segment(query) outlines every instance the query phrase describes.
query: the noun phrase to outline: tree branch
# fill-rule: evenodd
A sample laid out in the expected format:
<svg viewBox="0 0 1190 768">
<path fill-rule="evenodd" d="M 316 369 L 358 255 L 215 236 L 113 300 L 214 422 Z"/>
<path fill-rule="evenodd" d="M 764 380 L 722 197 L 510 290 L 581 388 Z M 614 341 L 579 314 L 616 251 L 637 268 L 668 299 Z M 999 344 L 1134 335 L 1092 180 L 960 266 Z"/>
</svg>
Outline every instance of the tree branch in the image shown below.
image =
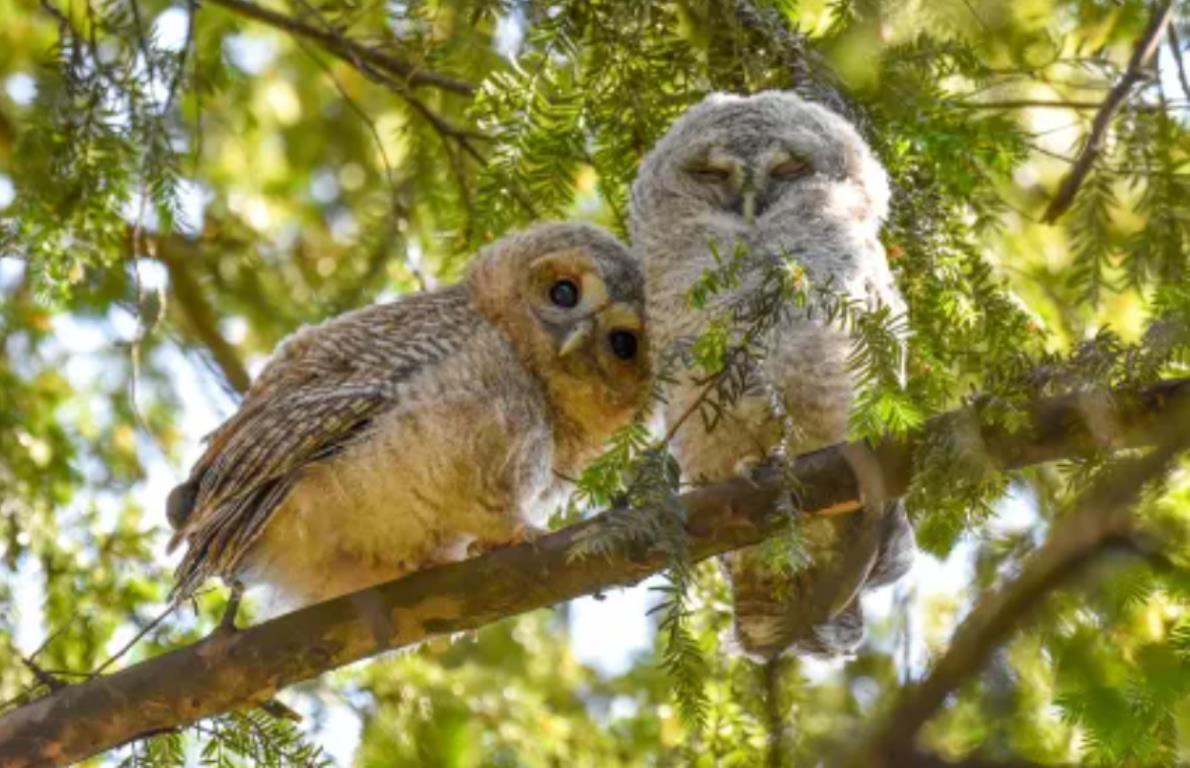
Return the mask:
<svg viewBox="0 0 1190 768">
<path fill-rule="evenodd" d="M 237 350 L 219 331 L 218 318 L 186 262 L 194 251 L 194 247 L 181 238 L 154 239 L 150 252 L 166 267 L 170 281 L 170 290 L 194 334 L 210 352 L 215 363 L 230 385 L 241 394 L 247 391 L 251 382 L 251 378 Z"/>
<path fill-rule="evenodd" d="M 610 516 L 660 514 L 644 510 L 611 511 L 529 543 L 494 551 L 478 558 L 424 571 L 297 611 L 239 632 L 217 633 L 197 643 L 108 675 L 57 690 L 0 718 L 0 764 L 13 768 L 70 763 L 144 735 L 184 726 L 211 715 L 267 700 L 280 688 L 391 649 L 410 646 L 430 636 L 470 630 L 513 615 L 640 580 L 668 566 L 662 548 L 637 545 L 616 548 L 607 556 L 575 557 L 575 549 L 594 536 L 615 535 Z M 1166 424 L 1190 402 L 1190 378 L 1164 382 L 1138 392 L 1116 392 L 1106 409 L 1102 399 L 1076 395 L 1039 401 L 1032 414 L 1032 428 L 1013 433 L 993 427 L 980 432 L 987 455 L 1005 469 L 1078 455 L 1091 446 L 1115 448 L 1153 443 L 1159 425 Z M 774 513 L 786 492 L 787 474 L 771 467 L 750 482 L 742 479 L 701 488 L 683 495 L 690 558 L 698 560 L 758 542 L 778 531 L 788 518 Z M 841 444 L 799 457 L 791 467 L 804 514 L 844 514 L 861 508 L 859 485 L 848 464 L 857 444 Z M 889 496 L 905 493 L 910 479 L 913 453 L 924 434 L 879 443 L 870 452 Z"/>
<path fill-rule="evenodd" d="M 263 23 L 285 32 L 317 43 L 339 58 L 354 66 L 361 60 L 384 72 L 401 79 L 408 85 L 414 87 L 424 85 L 466 96 L 473 96 L 477 88 L 473 84 L 456 78 L 434 72 L 402 60 L 377 48 L 361 45 L 331 30 L 324 30 L 309 25 L 299 20 L 243 0 L 206 0 L 211 4 Z"/>
<path fill-rule="evenodd" d="M 868 744 L 853 757 L 850 764 L 876 767 L 915 764 L 907 761 L 916 753 L 914 741 L 923 724 L 941 707 L 946 697 L 982 668 L 993 653 L 1054 588 L 1080 572 L 1113 545 L 1134 542 L 1132 509 L 1146 484 L 1165 471 L 1175 456 L 1190 444 L 1190 436 L 1185 423 L 1188 411 L 1184 403 L 1175 417 L 1181 419 L 1180 428 L 1165 429 L 1167 436 L 1156 450 L 1113 471 L 1080 499 L 1074 511 L 1061 519 L 1043 545 L 1026 560 L 1018 576 L 1002 588 L 983 598 L 955 633 L 944 655 L 938 660 L 926 678 L 903 693 L 899 702 Z"/>
<path fill-rule="evenodd" d="M 296 36 L 317 42 L 332 54 L 349 64 L 366 77 L 394 92 L 440 136 L 452 168 L 457 172 L 461 169 L 461 158 L 451 145 L 482 166 L 486 159 L 473 142 L 489 138 L 481 133 L 457 126 L 434 110 L 415 94 L 411 85 L 432 83 L 443 89 L 470 96 L 477 90 L 474 85 L 416 68 L 377 49 L 359 45 L 340 34 L 330 24 L 318 17 L 316 8 L 309 11 L 324 24 L 322 29 L 242 0 L 209 0 L 217 5 L 271 25 Z M 521 194 L 513 189 L 513 196 L 533 215 L 533 205 Z"/>
<path fill-rule="evenodd" d="M 1155 8 L 1147 27 L 1135 46 L 1125 73 L 1112 89 L 1094 117 L 1089 135 L 1074 165 L 1061 183 L 1058 190 L 1042 217 L 1043 222 L 1053 223 L 1071 206 L 1079 188 L 1085 179 L 1101 149 L 1108 128 L 1115 113 L 1123 103 L 1136 83 L 1143 79 L 1143 71 L 1159 46 L 1162 34 L 1172 18 L 1173 0 L 1167 0 Z"/>
<path fill-rule="evenodd" d="M 958 109 L 977 110 L 1005 109 L 1045 108 L 1078 110 L 1103 109 L 1103 103 L 1092 101 L 1068 100 L 1012 99 L 1004 99 L 992 101 L 981 102 L 975 101 L 948 101 L 948 106 Z M 1158 105 L 1146 105 L 1136 107 L 1141 110 L 1156 111 L 1163 109 Z M 1185 108 L 1190 105 L 1182 104 L 1175 104 L 1172 108 Z"/>
<path fill-rule="evenodd" d="M 1190 79 L 1188 79 L 1176 22 L 1171 21 L 1169 26 L 1168 41 L 1172 56 L 1174 60 L 1179 80 L 1183 93 L 1187 99 L 1190 99 Z"/>
</svg>

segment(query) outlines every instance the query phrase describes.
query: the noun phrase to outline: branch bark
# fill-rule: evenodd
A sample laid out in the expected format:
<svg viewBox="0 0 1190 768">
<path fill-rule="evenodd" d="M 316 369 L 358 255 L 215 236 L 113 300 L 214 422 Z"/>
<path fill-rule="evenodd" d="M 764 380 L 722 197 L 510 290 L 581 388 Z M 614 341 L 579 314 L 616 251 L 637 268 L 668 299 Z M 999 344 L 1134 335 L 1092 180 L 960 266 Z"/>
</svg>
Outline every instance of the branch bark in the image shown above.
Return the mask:
<svg viewBox="0 0 1190 768">
<path fill-rule="evenodd" d="M 178 728 L 215 714 L 268 700 L 280 688 L 388 650 L 412 645 L 430 636 L 473 629 L 513 615 L 643 579 L 667 566 L 666 556 L 658 547 L 630 546 L 604 557 L 575 558 L 574 549 L 588 538 L 609 532 L 608 516 L 654 514 L 646 510 L 611 511 L 528 544 L 498 550 L 477 558 L 425 571 L 319 604 L 241 631 L 214 634 L 200 642 L 108 675 L 57 690 L 0 718 L 0 764 L 11 768 L 67 764 L 148 734 Z M 1091 446 L 1113 448 L 1151 444 L 1160 427 L 1190 404 L 1190 378 L 1165 382 L 1138 392 L 1115 392 L 1108 407 L 1102 399 L 1076 395 L 1044 400 L 1035 405 L 1031 429 L 1012 434 L 996 427 L 980 432 L 988 455 L 1006 469 L 1077 455 Z M 751 481 L 740 480 L 699 488 L 680 497 L 688 513 L 686 528 L 691 559 L 697 560 L 756 543 L 777 532 L 784 523 L 774 511 L 786 488 L 782 471 L 772 468 Z M 857 444 L 841 444 L 799 457 L 792 468 L 804 514 L 843 514 L 860 509 L 859 484 L 848 463 Z M 870 451 L 889 495 L 903 494 L 910 482 L 913 451 L 924 435 L 880 442 Z"/>
<path fill-rule="evenodd" d="M 1163 4 L 1156 6 L 1144 33 L 1135 45 L 1126 71 L 1110 92 L 1094 117 L 1089 135 L 1073 166 L 1061 183 L 1057 192 L 1041 218 L 1045 223 L 1052 223 L 1068 210 L 1100 151 L 1108 128 L 1115 113 L 1123 103 L 1136 83 L 1143 79 L 1143 71 L 1152 58 L 1173 15 L 1173 0 L 1167 0 Z"/>
<path fill-rule="evenodd" d="M 402 60 L 380 49 L 359 44 L 331 30 L 320 29 L 293 18 L 244 0 L 208 0 L 209 3 L 268 25 L 287 33 L 317 43 L 342 60 L 355 66 L 357 61 L 362 61 L 388 74 L 401 79 L 404 83 L 412 87 L 424 85 L 465 96 L 473 96 L 477 87 L 466 81 L 431 71 Z"/>
</svg>

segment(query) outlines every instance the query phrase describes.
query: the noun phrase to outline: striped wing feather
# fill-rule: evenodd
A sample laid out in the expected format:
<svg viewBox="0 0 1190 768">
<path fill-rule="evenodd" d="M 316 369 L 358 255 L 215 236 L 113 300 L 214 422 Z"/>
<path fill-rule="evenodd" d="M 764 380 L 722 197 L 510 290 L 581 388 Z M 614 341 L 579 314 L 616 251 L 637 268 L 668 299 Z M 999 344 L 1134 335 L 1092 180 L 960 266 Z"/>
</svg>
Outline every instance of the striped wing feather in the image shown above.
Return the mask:
<svg viewBox="0 0 1190 768">
<path fill-rule="evenodd" d="M 297 480 L 303 467 L 341 451 L 380 413 L 399 404 L 400 385 L 420 371 L 454 354 L 481 321 L 458 286 L 438 292 L 413 295 L 398 301 L 350 312 L 314 328 L 303 329 L 283 343 L 250 389 L 239 410 L 208 438 L 208 447 L 192 471 L 182 496 L 184 508 L 169 511 L 179 528 L 170 547 L 187 540 L 189 548 L 178 568 L 175 594 L 187 595 L 211 574 L 230 575 Z"/>
</svg>

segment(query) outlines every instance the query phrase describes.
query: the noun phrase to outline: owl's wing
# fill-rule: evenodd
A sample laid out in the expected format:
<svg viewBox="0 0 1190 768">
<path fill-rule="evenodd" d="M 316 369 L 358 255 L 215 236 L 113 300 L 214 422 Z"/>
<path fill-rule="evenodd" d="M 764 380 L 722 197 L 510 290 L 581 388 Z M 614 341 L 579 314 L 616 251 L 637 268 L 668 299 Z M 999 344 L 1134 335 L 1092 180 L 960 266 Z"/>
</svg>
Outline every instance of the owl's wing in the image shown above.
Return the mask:
<svg viewBox="0 0 1190 768">
<path fill-rule="evenodd" d="M 229 573 L 262 530 L 306 466 L 343 450 L 380 413 L 399 405 L 401 384 L 454 353 L 475 330 L 478 318 L 459 289 L 432 294 L 418 294 L 399 301 L 349 313 L 317 327 L 300 331 L 283 344 L 253 385 L 237 413 L 210 435 L 207 449 L 196 464 L 188 481 L 173 491 L 169 501 L 169 516 L 178 529 L 170 547 L 184 540 L 190 545 L 177 570 L 176 593 L 188 594 L 211 573 Z"/>
</svg>

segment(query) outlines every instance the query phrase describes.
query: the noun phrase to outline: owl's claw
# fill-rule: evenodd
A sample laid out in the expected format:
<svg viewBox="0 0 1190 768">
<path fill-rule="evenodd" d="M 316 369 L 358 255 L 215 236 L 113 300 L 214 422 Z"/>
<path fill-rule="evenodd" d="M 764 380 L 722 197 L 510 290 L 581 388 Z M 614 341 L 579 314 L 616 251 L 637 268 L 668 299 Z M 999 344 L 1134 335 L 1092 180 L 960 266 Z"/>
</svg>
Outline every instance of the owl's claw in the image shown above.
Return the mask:
<svg viewBox="0 0 1190 768">
<path fill-rule="evenodd" d="M 754 478 L 756 471 L 769 463 L 770 459 L 766 457 L 756 454 L 749 454 L 737 460 L 733 466 L 733 472 L 736 477 L 752 482 Z"/>
<path fill-rule="evenodd" d="M 548 529 L 526 523 L 518 523 L 512 530 L 507 539 L 477 539 L 468 545 L 467 556 L 471 558 L 498 549 L 534 541 L 549 532 Z"/>
<path fill-rule="evenodd" d="M 517 525 L 513 532 L 516 538 L 514 543 L 519 543 L 532 542 L 541 537 L 549 533 L 549 529 L 547 528 L 526 523 L 522 523 Z"/>
<path fill-rule="evenodd" d="M 764 469 L 781 469 L 786 466 L 786 460 L 784 456 L 776 454 L 761 455 L 757 454 L 750 454 L 736 461 L 733 467 L 734 475 L 755 484 Z"/>
</svg>

